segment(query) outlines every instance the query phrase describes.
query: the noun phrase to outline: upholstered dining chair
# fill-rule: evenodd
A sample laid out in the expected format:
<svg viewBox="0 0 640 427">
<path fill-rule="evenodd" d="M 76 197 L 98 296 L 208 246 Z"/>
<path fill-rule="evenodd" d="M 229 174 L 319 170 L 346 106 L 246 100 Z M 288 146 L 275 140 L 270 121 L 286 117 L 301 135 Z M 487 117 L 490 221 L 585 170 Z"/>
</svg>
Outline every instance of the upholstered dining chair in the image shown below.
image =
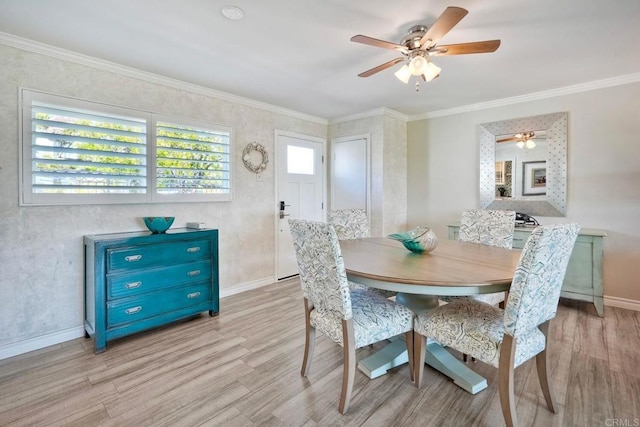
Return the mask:
<svg viewBox="0 0 640 427">
<path fill-rule="evenodd" d="M 370 237 L 370 227 L 367 215 L 365 209 L 340 209 L 338 210 L 330 210 L 328 216 L 328 221 L 334 228 L 339 240 L 354 239 Z"/>
<path fill-rule="evenodd" d="M 310 221 L 289 219 L 289 223 L 295 249 L 304 301 L 306 330 L 305 350 L 301 372 L 303 377 L 308 375 L 314 350 L 316 329 L 343 347 L 344 359 L 342 389 L 339 404 L 339 410 L 343 415 L 348 409 L 355 377 L 356 363 L 356 349 L 402 334 L 405 336 L 410 357 L 409 363 L 412 364 L 413 338 L 412 326 L 414 314 L 407 308 L 366 289 L 350 289 L 336 232 L 330 224 Z M 413 381 L 413 366 L 410 365 L 410 376 Z"/>
<path fill-rule="evenodd" d="M 328 216 L 328 221 L 334 228 L 339 240 L 346 240 L 364 238 L 370 237 L 370 227 L 367 215 L 365 209 L 340 209 L 336 210 L 330 210 Z M 350 282 L 351 289 L 368 289 L 386 298 L 389 298 L 397 295 L 397 292 L 386 290 L 373 288 L 369 288 L 364 285 L 354 282 Z"/>
<path fill-rule="evenodd" d="M 442 344 L 461 351 L 498 368 L 499 395 L 503 414 L 507 426 L 517 425 L 514 396 L 514 369 L 535 356 L 540 384 L 548 407 L 551 412 L 556 412 L 549 380 L 548 343 L 549 321 L 555 317 L 565 272 L 579 229 L 577 223 L 548 226 L 540 226 L 533 231 L 524 246 L 513 279 L 505 309 L 474 300 L 462 298 L 418 316 L 414 325 L 414 354 L 416 386 L 421 387 L 424 367 L 426 336 Z"/>
<path fill-rule="evenodd" d="M 506 248 L 512 248 L 514 234 L 515 220 L 515 211 L 505 210 L 492 210 L 466 209 L 462 213 L 458 239 L 461 241 L 484 244 L 485 245 Z M 498 292 L 500 293 L 473 295 L 471 298 L 493 305 L 497 305 L 503 303 L 505 299 L 505 292 Z M 448 302 L 454 301 L 458 297 L 444 297 L 440 299 Z"/>
</svg>

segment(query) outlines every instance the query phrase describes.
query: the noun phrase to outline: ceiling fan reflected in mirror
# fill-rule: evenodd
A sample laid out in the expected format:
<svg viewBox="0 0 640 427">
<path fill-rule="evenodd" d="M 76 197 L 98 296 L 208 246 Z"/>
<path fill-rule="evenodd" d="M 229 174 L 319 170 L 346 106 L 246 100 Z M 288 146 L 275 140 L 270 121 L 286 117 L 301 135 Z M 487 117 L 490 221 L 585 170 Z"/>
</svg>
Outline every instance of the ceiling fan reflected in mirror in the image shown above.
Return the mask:
<svg viewBox="0 0 640 427">
<path fill-rule="evenodd" d="M 537 139 L 546 139 L 546 132 L 542 131 L 537 134 L 533 131 L 526 131 L 502 138 L 498 137 L 496 139 L 496 143 L 502 143 L 506 142 L 517 141 L 516 145 L 520 148 L 527 149 L 532 149 L 536 147 L 534 140 Z"/>
<path fill-rule="evenodd" d="M 431 62 L 430 57 L 435 56 L 457 55 L 494 52 L 500 45 L 500 40 L 493 40 L 446 45 L 437 45 L 441 38 L 445 35 L 463 18 L 467 15 L 468 11 L 459 7 L 447 7 L 443 13 L 438 17 L 431 27 L 417 25 L 410 28 L 406 36 L 398 44 L 361 35 L 352 36 L 351 41 L 382 48 L 394 50 L 402 54 L 401 56 L 357 75 L 361 77 L 368 77 L 404 61 L 403 66 L 393 74 L 406 85 L 412 76 L 417 76 L 427 83 L 440 75 L 441 68 Z M 419 90 L 419 79 L 416 83 L 416 90 Z"/>
</svg>

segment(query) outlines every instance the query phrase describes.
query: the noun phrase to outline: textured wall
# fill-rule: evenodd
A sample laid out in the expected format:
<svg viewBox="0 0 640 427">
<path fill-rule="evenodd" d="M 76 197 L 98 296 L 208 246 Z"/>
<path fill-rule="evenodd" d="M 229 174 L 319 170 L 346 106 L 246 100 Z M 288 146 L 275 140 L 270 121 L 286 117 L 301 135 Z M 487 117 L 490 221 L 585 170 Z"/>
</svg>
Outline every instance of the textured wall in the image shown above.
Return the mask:
<svg viewBox="0 0 640 427">
<path fill-rule="evenodd" d="M 370 135 L 371 159 L 371 236 L 380 236 L 406 230 L 406 211 L 407 201 L 406 197 L 407 175 L 407 126 L 406 122 L 385 113 L 378 115 L 329 125 L 329 139 L 368 134 Z"/>
<path fill-rule="evenodd" d="M 542 224 L 577 221 L 585 228 L 605 229 L 608 235 L 604 245 L 604 296 L 640 302 L 640 230 L 638 223 L 640 210 L 640 83 L 626 85 L 478 111 L 412 122 L 408 123 L 408 165 L 409 169 L 408 202 L 408 218 L 410 225 L 424 224 L 433 226 L 439 236 L 446 236 L 446 224 L 458 222 L 462 209 L 479 207 L 479 166 L 478 128 L 481 123 L 566 111 L 569 119 L 567 157 L 567 204 L 566 217 L 538 217 Z"/>
<path fill-rule="evenodd" d="M 274 153 L 275 129 L 326 138 L 327 126 L 305 120 L 148 82 L 5 46 L 0 45 L 0 192 L 0 346 L 80 326 L 83 318 L 83 235 L 145 229 L 141 216 L 169 215 L 176 217 L 174 227 L 184 226 L 187 221 L 200 221 L 220 230 L 220 277 L 222 290 L 274 276 L 274 223 L 275 203 L 273 162 L 269 165 L 260 182 L 256 176 L 244 168 L 240 156 L 247 142 L 256 141 L 264 145 L 269 153 Z M 234 133 L 235 192 L 233 202 L 182 204 L 65 206 L 55 207 L 18 207 L 18 94 L 20 86 L 52 93 L 232 126 Z"/>
</svg>

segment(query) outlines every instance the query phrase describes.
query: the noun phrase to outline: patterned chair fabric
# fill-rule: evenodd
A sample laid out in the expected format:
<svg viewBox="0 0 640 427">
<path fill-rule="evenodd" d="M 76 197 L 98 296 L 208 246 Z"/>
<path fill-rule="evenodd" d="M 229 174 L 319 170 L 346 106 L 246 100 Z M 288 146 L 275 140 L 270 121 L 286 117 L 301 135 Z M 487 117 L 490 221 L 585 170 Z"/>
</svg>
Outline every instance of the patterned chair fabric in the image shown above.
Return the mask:
<svg viewBox="0 0 640 427">
<path fill-rule="evenodd" d="M 461 298 L 419 316 L 415 321 L 415 364 L 416 385 L 420 387 L 422 379 L 422 362 L 426 337 L 430 337 L 443 344 L 499 368 L 501 404 L 507 425 L 516 425 L 515 406 L 513 402 L 513 368 L 536 356 L 537 368 L 544 395 L 550 410 L 555 412 L 548 380 L 547 339 L 548 322 L 555 316 L 566 269 L 579 231 L 577 223 L 549 226 L 540 226 L 533 231 L 524 246 L 515 272 L 505 310 L 468 298 Z"/>
<path fill-rule="evenodd" d="M 329 222 L 334 228 L 339 240 L 346 240 L 370 237 L 370 228 L 366 211 L 362 209 L 342 209 L 340 210 L 331 210 L 328 216 Z M 397 292 L 373 288 L 354 282 L 349 282 L 351 289 L 368 289 L 377 294 L 387 298 L 395 296 Z"/>
<path fill-rule="evenodd" d="M 498 367 L 500 348 L 505 331 L 504 324 L 504 311 L 496 306 L 471 299 L 460 298 L 433 311 L 419 316 L 416 320 L 414 330 L 422 335 L 432 338 L 444 345 L 452 347 L 461 352 L 472 356 L 488 364 Z M 536 327 L 534 329 L 518 337 L 516 343 L 515 367 L 528 360 L 545 349 L 545 337 Z"/>
<path fill-rule="evenodd" d="M 414 313 L 407 308 L 372 292 L 362 285 L 351 286 L 347 280 L 345 268 L 337 236 L 333 226 L 325 223 L 290 219 L 289 223 L 295 249 L 303 295 L 305 299 L 305 310 L 307 323 L 305 353 L 302 371 L 303 376 L 307 375 L 313 351 L 313 343 L 316 329 L 344 348 L 345 360 L 342 394 L 339 406 L 340 412 L 345 413 L 348 408 L 355 368 L 355 349 L 405 333 L 407 346 L 412 353 L 413 338 L 412 331 Z"/>
<path fill-rule="evenodd" d="M 339 240 L 354 239 L 370 237 L 370 228 L 368 218 L 364 209 L 342 209 L 340 210 L 331 210 L 328 216 L 329 224 L 333 225 Z"/>
<path fill-rule="evenodd" d="M 512 248 L 515 222 L 515 211 L 501 210 L 490 210 L 468 209 L 463 211 L 459 231 L 459 240 L 468 242 L 479 243 L 491 246 L 507 248 Z"/>
<path fill-rule="evenodd" d="M 515 222 L 515 211 L 501 210 L 488 210 L 468 209 L 463 211 L 459 232 L 459 240 L 468 242 L 486 244 L 484 245 L 506 248 L 512 248 L 513 242 Z M 504 292 L 490 294 L 474 295 L 470 298 L 487 303 L 487 304 L 496 305 L 504 301 Z M 443 301 L 450 302 L 459 299 L 459 297 L 450 297 L 446 296 L 441 298 Z"/>
</svg>

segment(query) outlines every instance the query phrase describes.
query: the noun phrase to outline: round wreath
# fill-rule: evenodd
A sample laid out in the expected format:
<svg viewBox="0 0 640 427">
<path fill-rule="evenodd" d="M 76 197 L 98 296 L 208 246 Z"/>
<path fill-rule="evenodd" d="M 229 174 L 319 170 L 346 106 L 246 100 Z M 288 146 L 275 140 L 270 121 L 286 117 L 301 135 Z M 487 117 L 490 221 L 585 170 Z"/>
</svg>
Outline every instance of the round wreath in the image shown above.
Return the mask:
<svg viewBox="0 0 640 427">
<path fill-rule="evenodd" d="M 268 154 L 265 149 L 262 145 L 255 142 L 250 143 L 244 148 L 242 157 L 245 167 L 252 172 L 257 174 L 265 170 L 268 163 Z M 251 153 L 255 151 L 261 154 L 262 159 L 259 164 L 255 164 L 251 162 Z"/>
</svg>

